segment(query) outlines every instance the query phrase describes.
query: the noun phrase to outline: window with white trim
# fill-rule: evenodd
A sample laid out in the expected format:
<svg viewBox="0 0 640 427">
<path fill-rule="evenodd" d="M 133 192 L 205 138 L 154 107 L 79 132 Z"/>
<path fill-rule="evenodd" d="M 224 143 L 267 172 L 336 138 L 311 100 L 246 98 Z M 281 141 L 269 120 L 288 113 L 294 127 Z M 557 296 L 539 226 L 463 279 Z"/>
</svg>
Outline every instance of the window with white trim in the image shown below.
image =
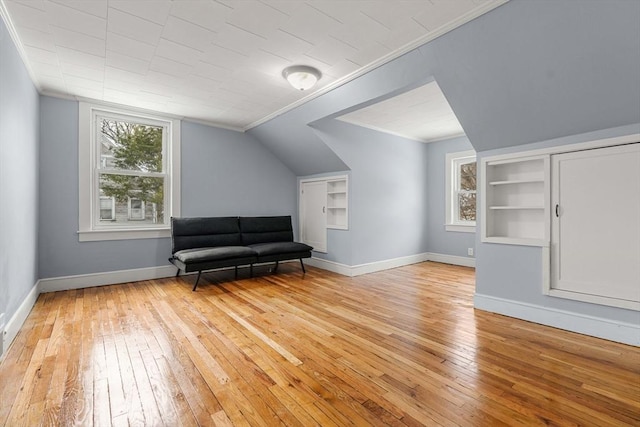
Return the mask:
<svg viewBox="0 0 640 427">
<path fill-rule="evenodd" d="M 450 153 L 446 154 L 446 222 L 445 227 L 447 231 L 471 232 L 475 232 L 476 218 L 477 163 L 475 151 L 464 151 L 466 152 Z"/>
<path fill-rule="evenodd" d="M 177 120 L 80 102 L 79 152 L 80 188 L 80 241 L 167 237 L 170 231 L 169 217 L 179 215 L 179 166 L 180 124 Z"/>
</svg>

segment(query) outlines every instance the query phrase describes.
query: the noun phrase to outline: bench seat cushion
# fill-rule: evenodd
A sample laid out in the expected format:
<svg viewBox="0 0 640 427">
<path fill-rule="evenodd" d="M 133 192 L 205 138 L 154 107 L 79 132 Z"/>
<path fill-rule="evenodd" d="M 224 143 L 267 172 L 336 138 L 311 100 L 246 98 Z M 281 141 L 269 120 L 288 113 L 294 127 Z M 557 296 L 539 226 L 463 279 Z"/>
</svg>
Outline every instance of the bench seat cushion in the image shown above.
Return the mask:
<svg viewBox="0 0 640 427">
<path fill-rule="evenodd" d="M 234 258 L 243 258 L 256 256 L 256 252 L 252 248 L 241 246 L 223 246 L 219 247 L 214 247 L 190 249 L 186 249 L 176 252 L 173 256 L 184 264 L 188 264 L 222 260 Z"/>
<path fill-rule="evenodd" d="M 259 257 L 263 257 L 273 255 L 298 253 L 311 251 L 312 247 L 302 243 L 294 242 L 275 242 L 271 243 L 264 243 L 254 244 L 249 246 Z"/>
</svg>

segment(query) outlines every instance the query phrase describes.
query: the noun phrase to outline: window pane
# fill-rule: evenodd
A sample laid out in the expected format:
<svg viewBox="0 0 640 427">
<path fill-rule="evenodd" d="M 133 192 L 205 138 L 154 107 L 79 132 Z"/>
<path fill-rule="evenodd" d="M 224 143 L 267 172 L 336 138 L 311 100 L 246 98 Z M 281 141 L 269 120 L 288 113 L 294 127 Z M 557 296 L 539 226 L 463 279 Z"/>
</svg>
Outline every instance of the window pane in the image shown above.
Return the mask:
<svg viewBox="0 0 640 427">
<path fill-rule="evenodd" d="M 476 221 L 476 193 L 458 193 L 459 220 L 464 221 Z"/>
<path fill-rule="evenodd" d="M 460 165 L 460 190 L 469 191 L 476 191 L 476 167 L 477 163 L 473 162 Z"/>
<path fill-rule="evenodd" d="M 110 174 L 100 174 L 99 185 L 100 194 L 115 198 L 115 221 L 110 221 L 107 225 L 131 225 L 138 226 L 148 224 L 164 224 L 164 178 Z"/>
<path fill-rule="evenodd" d="M 103 220 L 110 220 L 114 219 L 113 216 L 113 199 L 104 197 L 100 197 L 100 219 Z"/>
<path fill-rule="evenodd" d="M 98 144 L 100 144 L 100 167 L 123 170 L 149 172 L 163 172 L 163 166 L 163 128 L 158 126 L 144 125 L 102 117 L 98 118 L 99 132 Z"/>
</svg>

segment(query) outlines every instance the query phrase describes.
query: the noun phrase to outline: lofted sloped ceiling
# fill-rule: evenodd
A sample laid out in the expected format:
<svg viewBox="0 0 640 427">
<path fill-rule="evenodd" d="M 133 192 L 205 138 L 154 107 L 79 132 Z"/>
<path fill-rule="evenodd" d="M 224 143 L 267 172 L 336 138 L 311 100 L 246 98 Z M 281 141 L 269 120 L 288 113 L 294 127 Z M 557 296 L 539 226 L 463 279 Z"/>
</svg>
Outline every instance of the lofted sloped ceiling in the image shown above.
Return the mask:
<svg viewBox="0 0 640 427">
<path fill-rule="evenodd" d="M 332 119 L 416 88 L 436 80 L 476 152 L 516 147 L 566 136 L 625 126 L 640 127 L 640 2 L 620 0 L 577 2 L 571 0 L 546 2 L 512 0 L 500 7 L 370 72 L 351 82 L 251 130 L 254 135 L 299 175 L 338 171 L 332 165 L 310 157 L 307 148 L 318 143 L 308 127 L 319 121 Z"/>
<path fill-rule="evenodd" d="M 433 81 L 422 86 L 337 117 L 341 121 L 422 142 L 430 142 L 464 136 L 464 131 L 436 81 Z"/>
<path fill-rule="evenodd" d="M 142 0 L 0 0 L 0 9 L 40 93 L 58 96 L 94 99 L 169 113 L 237 130 L 247 130 L 377 67 L 420 45 L 441 35 L 502 4 L 507 0 L 369 0 L 348 1 L 326 0 Z M 285 67 L 298 64 L 312 65 L 321 71 L 323 77 L 312 92 L 299 92 L 288 86 L 281 74 Z"/>
</svg>

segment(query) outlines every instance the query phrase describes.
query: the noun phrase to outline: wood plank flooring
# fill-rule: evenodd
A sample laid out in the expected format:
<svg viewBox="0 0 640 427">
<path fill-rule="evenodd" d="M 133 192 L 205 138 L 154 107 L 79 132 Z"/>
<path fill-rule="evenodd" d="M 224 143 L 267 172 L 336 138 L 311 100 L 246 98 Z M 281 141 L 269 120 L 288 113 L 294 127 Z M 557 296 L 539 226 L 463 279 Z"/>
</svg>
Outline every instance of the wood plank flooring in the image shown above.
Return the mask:
<svg viewBox="0 0 640 427">
<path fill-rule="evenodd" d="M 618 344 L 480 311 L 473 310 L 474 269 L 428 262 L 348 279 L 310 266 L 304 276 L 296 264 L 282 264 L 277 275 L 270 274 L 265 266 L 256 268 L 257 277 L 250 279 L 242 269 L 238 281 L 227 271 L 204 274 L 196 293 L 191 291 L 194 276 L 148 281 L 70 291 L 42 294 L 0 366 L 0 426 L 124 426 L 129 425 L 162 426 L 314 426 L 384 425 L 399 426 L 489 426 L 508 425 L 609 426 L 640 425 L 640 348 Z"/>
</svg>

